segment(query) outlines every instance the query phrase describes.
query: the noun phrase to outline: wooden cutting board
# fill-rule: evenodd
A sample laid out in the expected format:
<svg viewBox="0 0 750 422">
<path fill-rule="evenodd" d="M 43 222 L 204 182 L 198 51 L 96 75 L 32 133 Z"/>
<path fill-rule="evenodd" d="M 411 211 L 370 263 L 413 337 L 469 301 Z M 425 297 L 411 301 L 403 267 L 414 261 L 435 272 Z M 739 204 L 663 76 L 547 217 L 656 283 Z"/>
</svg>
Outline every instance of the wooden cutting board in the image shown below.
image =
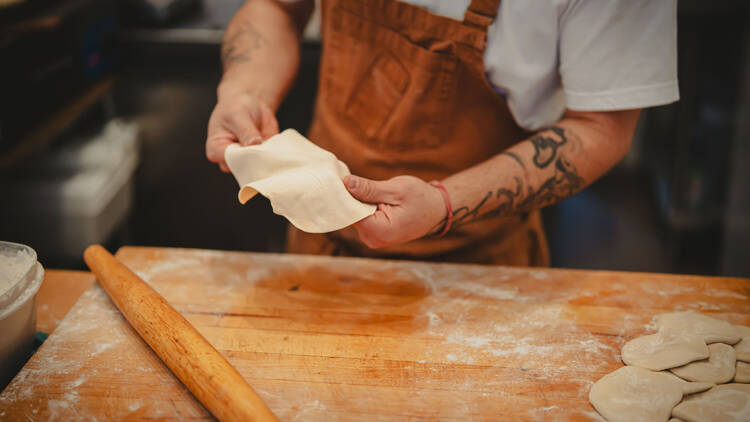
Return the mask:
<svg viewBox="0 0 750 422">
<path fill-rule="evenodd" d="M 621 365 L 618 352 L 627 340 L 652 328 L 655 314 L 679 310 L 695 310 L 740 324 L 750 324 L 750 279 L 434 264 L 357 259 L 156 248 L 123 248 L 116 255 L 167 299 L 233 364 L 282 420 L 326 421 L 417 420 L 590 420 L 598 417 L 586 398 L 593 382 Z M 86 291 L 50 337 L 0 397 L 0 420 L 112 420 L 145 419 L 185 420 L 210 419 L 209 415 L 129 327 L 98 284 Z"/>
</svg>

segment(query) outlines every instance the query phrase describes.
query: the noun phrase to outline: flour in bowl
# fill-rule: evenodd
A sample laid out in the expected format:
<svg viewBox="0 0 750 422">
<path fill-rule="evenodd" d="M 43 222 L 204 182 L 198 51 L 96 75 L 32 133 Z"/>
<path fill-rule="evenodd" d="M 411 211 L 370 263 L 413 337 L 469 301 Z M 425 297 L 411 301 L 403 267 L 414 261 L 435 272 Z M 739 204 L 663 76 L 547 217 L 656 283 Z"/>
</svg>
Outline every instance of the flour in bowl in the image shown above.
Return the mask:
<svg viewBox="0 0 750 422">
<path fill-rule="evenodd" d="M 33 257 L 25 251 L 21 250 L 4 250 L 0 249 L 0 296 L 4 295 L 10 289 L 26 274 L 33 263 Z"/>
</svg>

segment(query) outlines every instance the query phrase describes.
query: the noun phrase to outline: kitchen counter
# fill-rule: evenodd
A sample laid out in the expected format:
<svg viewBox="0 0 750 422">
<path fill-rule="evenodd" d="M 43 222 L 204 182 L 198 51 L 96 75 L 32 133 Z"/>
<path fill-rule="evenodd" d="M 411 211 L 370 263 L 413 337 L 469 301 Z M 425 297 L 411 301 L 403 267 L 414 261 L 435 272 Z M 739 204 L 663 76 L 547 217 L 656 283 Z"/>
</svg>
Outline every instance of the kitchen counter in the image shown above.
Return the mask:
<svg viewBox="0 0 750 422">
<path fill-rule="evenodd" d="M 694 310 L 738 324 L 750 324 L 750 279 L 597 271 L 516 268 L 180 249 L 126 247 L 116 256 L 158 291 L 228 359 L 282 420 L 417 420 L 421 419 L 544 420 L 589 420 L 598 417 L 586 398 L 592 383 L 621 365 L 619 351 L 625 342 L 650 330 L 656 314 L 679 310 Z M 0 397 L 0 420 L 119 420 L 123 419 L 210 420 L 210 416 L 129 326 L 97 283 L 84 293 L 48 339 Z"/>
</svg>

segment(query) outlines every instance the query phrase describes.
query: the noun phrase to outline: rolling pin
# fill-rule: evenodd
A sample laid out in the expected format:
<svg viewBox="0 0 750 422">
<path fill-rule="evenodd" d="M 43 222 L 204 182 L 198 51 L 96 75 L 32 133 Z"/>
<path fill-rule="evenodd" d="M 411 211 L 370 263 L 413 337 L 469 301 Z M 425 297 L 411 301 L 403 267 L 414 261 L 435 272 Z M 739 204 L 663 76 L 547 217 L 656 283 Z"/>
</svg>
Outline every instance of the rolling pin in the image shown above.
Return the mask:
<svg viewBox="0 0 750 422">
<path fill-rule="evenodd" d="M 143 339 L 204 406 L 220 421 L 279 421 L 252 388 L 218 351 L 181 315 L 159 294 L 100 245 L 92 245 L 84 251 L 84 260 L 119 310 Z"/>
</svg>

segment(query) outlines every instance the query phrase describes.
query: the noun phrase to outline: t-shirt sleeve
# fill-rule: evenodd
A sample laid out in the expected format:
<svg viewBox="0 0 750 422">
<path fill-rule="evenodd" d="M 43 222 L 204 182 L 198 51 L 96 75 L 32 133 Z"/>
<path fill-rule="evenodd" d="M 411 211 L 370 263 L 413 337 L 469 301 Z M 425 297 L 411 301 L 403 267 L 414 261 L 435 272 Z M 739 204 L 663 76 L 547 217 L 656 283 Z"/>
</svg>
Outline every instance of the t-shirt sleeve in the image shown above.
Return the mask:
<svg viewBox="0 0 750 422">
<path fill-rule="evenodd" d="M 641 108 L 671 103 L 679 99 L 677 76 L 676 0 L 579 0 L 571 2 L 559 18 L 559 71 L 568 109 L 583 111 L 599 111 Z"/>
</svg>

